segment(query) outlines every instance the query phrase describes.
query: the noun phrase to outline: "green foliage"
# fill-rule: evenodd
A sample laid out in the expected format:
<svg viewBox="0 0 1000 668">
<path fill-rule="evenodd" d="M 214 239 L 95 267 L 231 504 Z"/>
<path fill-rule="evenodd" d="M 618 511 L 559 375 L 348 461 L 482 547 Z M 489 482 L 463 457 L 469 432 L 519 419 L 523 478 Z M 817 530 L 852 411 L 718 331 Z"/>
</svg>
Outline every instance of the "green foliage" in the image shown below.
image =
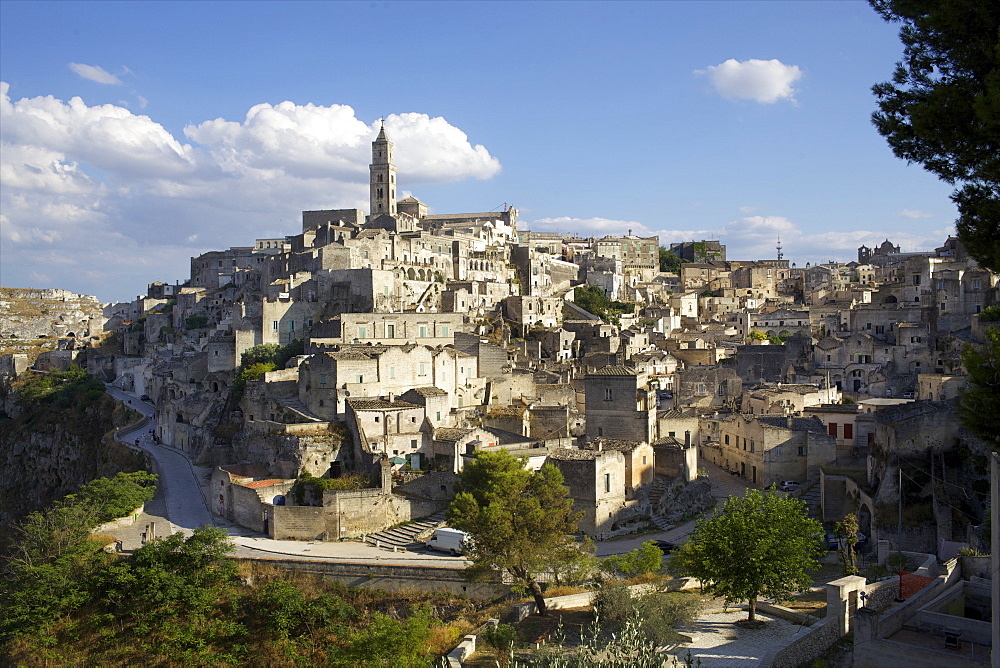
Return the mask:
<svg viewBox="0 0 1000 668">
<path fill-rule="evenodd" d="M 662 565 L 662 551 L 656 545 L 654 541 L 650 540 L 643 543 L 640 547 L 622 555 L 612 555 L 601 560 L 601 569 L 610 573 L 621 573 L 628 577 L 634 577 L 638 575 L 655 573 L 659 571 Z"/>
<path fill-rule="evenodd" d="M 891 81 L 873 86 L 879 109 L 871 116 L 878 131 L 887 141 L 897 157 L 920 164 L 949 184 L 960 186 L 951 196 L 958 208 L 957 230 L 969 253 L 987 268 L 1000 271 L 1000 3 L 969 0 L 868 0 L 885 21 L 902 23 L 900 38 L 904 46 L 903 59 L 897 64 Z"/>
<path fill-rule="evenodd" d="M 506 658 L 513 649 L 517 639 L 517 631 L 515 627 L 509 624 L 498 624 L 497 626 L 486 629 L 480 636 L 483 642 L 492 649 L 495 656 L 499 662 Z"/>
<path fill-rule="evenodd" d="M 45 404 L 66 408 L 73 406 L 84 408 L 100 398 L 106 392 L 103 383 L 95 377 L 89 375 L 80 367 L 74 364 L 66 371 L 37 375 L 17 390 L 15 401 L 21 407 L 29 409 Z"/>
<path fill-rule="evenodd" d="M 246 368 L 241 369 L 234 378 L 233 387 L 234 394 L 237 400 L 242 397 L 246 387 L 246 383 L 260 379 L 267 372 L 276 370 L 276 365 L 272 362 L 257 362 Z"/>
<path fill-rule="evenodd" d="M 857 536 L 859 529 L 858 518 L 850 512 L 839 522 L 835 524 L 833 532 L 838 539 L 839 546 L 838 550 L 840 559 L 843 569 L 844 575 L 857 575 L 859 571 L 856 561 L 855 547 L 858 541 Z"/>
<path fill-rule="evenodd" d="M 349 645 L 331 659 L 331 665 L 360 666 L 390 666 L 402 668 L 430 667 L 432 659 L 428 654 L 428 641 L 435 621 L 428 608 L 419 608 L 406 622 L 401 622 L 381 613 L 375 613 L 370 624 L 350 637 Z"/>
<path fill-rule="evenodd" d="M 983 309 L 979 315 L 979 320 L 981 323 L 988 322 L 1000 322 L 1000 305 L 992 305 L 994 306 L 989 306 Z"/>
<path fill-rule="evenodd" d="M 762 341 L 767 340 L 768 337 L 763 332 L 755 331 L 751 331 L 748 336 L 748 339 L 756 341 Z"/>
<path fill-rule="evenodd" d="M 681 269 L 682 261 L 673 251 L 661 246 L 659 249 L 659 270 L 663 272 L 679 274 Z"/>
<path fill-rule="evenodd" d="M 767 337 L 772 345 L 783 345 L 786 340 L 791 336 L 786 334 L 784 335 L 774 335 Z"/>
<path fill-rule="evenodd" d="M 755 619 L 756 601 L 759 596 L 785 601 L 792 593 L 807 590 L 811 585 L 811 579 L 805 571 L 819 568 L 818 560 L 824 553 L 822 524 L 807 516 L 805 503 L 796 498 L 751 489 L 742 497 L 731 496 L 722 509 L 709 518 L 699 522 L 691 537 L 672 557 L 670 564 L 673 569 L 699 578 L 707 590 L 725 598 L 727 602 L 748 602 L 750 622 Z"/>
<path fill-rule="evenodd" d="M 630 623 L 638 627 L 646 638 L 655 646 L 678 642 L 681 638 L 675 629 L 680 624 L 689 622 L 695 619 L 703 607 L 701 599 L 694 594 L 677 592 L 649 592 L 637 596 L 632 594 L 629 587 L 619 582 L 601 589 L 595 598 L 594 606 L 599 619 L 611 629 L 619 632 Z"/>
<path fill-rule="evenodd" d="M 77 494 L 68 496 L 41 512 L 32 513 L 14 529 L 16 539 L 4 572 L 5 585 L 0 592 L 0 606 L 6 611 L 0 626 L 0 637 L 7 634 L 16 636 L 45 628 L 65 612 L 75 610 L 88 600 L 87 580 L 92 571 L 107 559 L 100 545 L 90 540 L 90 530 L 108 520 L 123 516 L 152 497 L 156 476 L 145 472 L 120 473 L 113 479 L 99 478 L 82 487 Z"/>
<path fill-rule="evenodd" d="M 635 304 L 609 300 L 606 296 L 603 289 L 597 286 L 582 286 L 574 288 L 574 303 L 590 313 L 609 321 L 615 321 L 617 315 L 624 313 L 634 313 Z"/>
<path fill-rule="evenodd" d="M 963 352 L 963 361 L 968 373 L 968 384 L 960 395 L 958 407 L 962 424 L 977 436 L 990 444 L 994 450 L 1000 450 L 1000 329 L 990 327 L 985 332 L 987 342 L 978 348 L 968 344 Z"/>
<path fill-rule="evenodd" d="M 304 342 L 300 339 L 295 339 L 285 346 L 273 343 L 257 345 L 243 352 L 241 356 L 241 368 L 246 369 L 258 363 L 269 363 L 274 364 L 276 368 L 283 368 L 287 362 L 292 357 L 303 354 L 304 348 Z"/>
<path fill-rule="evenodd" d="M 185 327 L 189 330 L 199 329 L 207 327 L 209 323 L 209 317 L 205 314 L 190 314 L 185 320 Z"/>
<path fill-rule="evenodd" d="M 447 512 L 448 525 L 467 532 L 472 540 L 470 576 L 483 575 L 495 569 L 507 570 L 523 588 L 532 592 L 541 615 L 546 612 L 540 586 L 535 579 L 535 573 L 553 570 L 566 570 L 574 561 L 587 557 L 576 545 L 571 535 L 576 529 L 581 513 L 574 513 L 561 473 L 554 465 L 547 464 L 536 472 L 525 470 L 523 461 L 504 450 L 493 452 L 478 451 L 474 459 L 465 466 L 460 476 L 456 495 Z"/>
<path fill-rule="evenodd" d="M 322 505 L 323 495 L 324 490 L 355 490 L 371 487 L 372 482 L 369 477 L 358 473 L 349 474 L 336 478 L 313 477 L 308 471 L 304 471 L 302 475 L 296 482 L 290 492 L 295 499 L 297 505 Z"/>
<path fill-rule="evenodd" d="M 113 479 L 99 478 L 84 485 L 74 496 L 77 503 L 85 504 L 94 510 L 95 522 L 99 524 L 126 516 L 152 498 L 155 492 L 155 486 L 158 476 L 144 471 L 127 473 L 121 471 Z"/>
</svg>

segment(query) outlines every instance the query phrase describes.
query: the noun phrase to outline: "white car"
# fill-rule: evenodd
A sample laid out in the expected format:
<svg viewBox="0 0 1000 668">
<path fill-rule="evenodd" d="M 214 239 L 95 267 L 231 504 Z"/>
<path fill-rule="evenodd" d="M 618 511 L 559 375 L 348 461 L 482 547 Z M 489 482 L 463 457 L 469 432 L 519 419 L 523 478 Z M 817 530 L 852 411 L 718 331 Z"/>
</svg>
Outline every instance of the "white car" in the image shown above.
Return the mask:
<svg viewBox="0 0 1000 668">
<path fill-rule="evenodd" d="M 800 486 L 800 482 L 793 480 L 789 480 L 780 482 L 779 488 L 781 491 L 792 492 L 798 490 Z"/>
</svg>

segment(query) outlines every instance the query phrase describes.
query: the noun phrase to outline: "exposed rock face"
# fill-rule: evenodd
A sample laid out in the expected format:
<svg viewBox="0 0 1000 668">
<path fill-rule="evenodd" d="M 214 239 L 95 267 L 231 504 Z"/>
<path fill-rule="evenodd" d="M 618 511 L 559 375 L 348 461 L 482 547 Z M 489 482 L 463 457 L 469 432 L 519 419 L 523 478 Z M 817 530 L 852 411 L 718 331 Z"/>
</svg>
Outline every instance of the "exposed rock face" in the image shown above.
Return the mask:
<svg viewBox="0 0 1000 668">
<path fill-rule="evenodd" d="M 28 415 L 13 403 L 12 396 L 3 401 L 5 414 L 14 417 L 0 417 L 0 536 L 10 536 L 10 524 L 64 496 L 95 478 L 115 475 L 118 471 L 135 471 L 146 467 L 143 457 L 114 441 L 111 432 L 137 416 L 130 416 L 113 400 L 105 394 L 85 408 L 48 406 Z"/>
<path fill-rule="evenodd" d="M 7 339 L 33 340 L 45 337 L 85 337 L 96 335 L 103 330 L 104 321 L 103 307 L 94 296 L 77 294 L 57 289 L 32 289 L 0 288 L 0 338 Z"/>
<path fill-rule="evenodd" d="M 672 523 L 678 523 L 692 518 L 699 513 L 713 507 L 716 502 L 711 492 L 711 486 L 707 479 L 699 479 L 690 483 L 685 483 L 679 479 L 673 482 L 663 493 L 658 503 L 656 514 L 661 515 L 668 521 Z"/>
</svg>

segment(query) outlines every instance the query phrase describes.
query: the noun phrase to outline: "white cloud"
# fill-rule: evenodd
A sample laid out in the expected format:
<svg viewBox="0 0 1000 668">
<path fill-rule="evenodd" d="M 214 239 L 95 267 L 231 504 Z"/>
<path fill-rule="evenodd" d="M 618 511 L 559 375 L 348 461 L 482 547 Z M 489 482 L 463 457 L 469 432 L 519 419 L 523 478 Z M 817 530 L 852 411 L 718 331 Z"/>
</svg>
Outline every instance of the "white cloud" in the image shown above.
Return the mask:
<svg viewBox="0 0 1000 668">
<path fill-rule="evenodd" d="M 113 85 L 120 85 L 123 83 L 117 76 L 112 74 L 97 66 L 75 63 L 69 63 L 69 69 L 82 78 L 102 84 Z"/>
<path fill-rule="evenodd" d="M 0 173 L 4 186 L 0 194 L 0 253 L 1 285 L 24 285 L 29 272 L 44 266 L 55 286 L 97 294 L 103 299 L 129 298 L 151 280 L 172 280 L 186 276 L 191 255 L 250 242 L 255 238 L 299 232 L 302 209 L 368 207 L 368 167 L 372 142 L 380 126 L 357 119 L 351 106 L 283 103 L 255 105 L 239 123 L 219 118 L 189 125 L 179 140 L 153 119 L 116 105 L 89 106 L 78 97 L 65 101 L 49 96 L 11 100 L 9 84 L 0 81 Z M 412 113 L 388 116 L 385 129 L 395 144 L 400 185 L 489 178 L 500 171 L 500 163 L 484 146 L 471 144 L 466 134 L 443 119 Z M 125 252 L 136 257 L 114 259 Z M 97 278 L 115 273 L 103 283 Z M 126 294 L 107 294 L 124 288 Z"/>
<path fill-rule="evenodd" d="M 901 217 L 913 219 L 930 218 L 932 217 L 932 214 L 924 211 L 919 210 L 915 210 L 903 209 L 899 213 L 895 214 Z"/>
<path fill-rule="evenodd" d="M 726 99 L 735 100 L 747 99 L 766 104 L 770 104 L 782 99 L 794 101 L 795 90 L 791 85 L 803 76 L 801 69 L 794 65 L 787 65 L 776 59 L 766 60 L 751 59 L 746 61 L 729 59 L 718 65 L 710 66 L 705 70 L 696 70 L 695 74 L 705 74 L 717 93 Z"/>
</svg>

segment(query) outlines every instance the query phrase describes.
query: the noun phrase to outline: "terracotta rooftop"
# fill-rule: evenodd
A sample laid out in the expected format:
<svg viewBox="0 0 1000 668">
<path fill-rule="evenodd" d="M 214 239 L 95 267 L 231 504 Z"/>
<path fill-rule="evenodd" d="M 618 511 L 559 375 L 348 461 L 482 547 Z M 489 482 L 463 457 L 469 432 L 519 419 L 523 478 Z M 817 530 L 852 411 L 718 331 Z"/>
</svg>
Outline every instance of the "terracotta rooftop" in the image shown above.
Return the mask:
<svg viewBox="0 0 1000 668">
<path fill-rule="evenodd" d="M 259 480 L 242 483 L 238 483 L 240 486 L 253 489 L 264 488 L 287 482 L 282 479 L 266 479 L 264 480 Z"/>
</svg>

